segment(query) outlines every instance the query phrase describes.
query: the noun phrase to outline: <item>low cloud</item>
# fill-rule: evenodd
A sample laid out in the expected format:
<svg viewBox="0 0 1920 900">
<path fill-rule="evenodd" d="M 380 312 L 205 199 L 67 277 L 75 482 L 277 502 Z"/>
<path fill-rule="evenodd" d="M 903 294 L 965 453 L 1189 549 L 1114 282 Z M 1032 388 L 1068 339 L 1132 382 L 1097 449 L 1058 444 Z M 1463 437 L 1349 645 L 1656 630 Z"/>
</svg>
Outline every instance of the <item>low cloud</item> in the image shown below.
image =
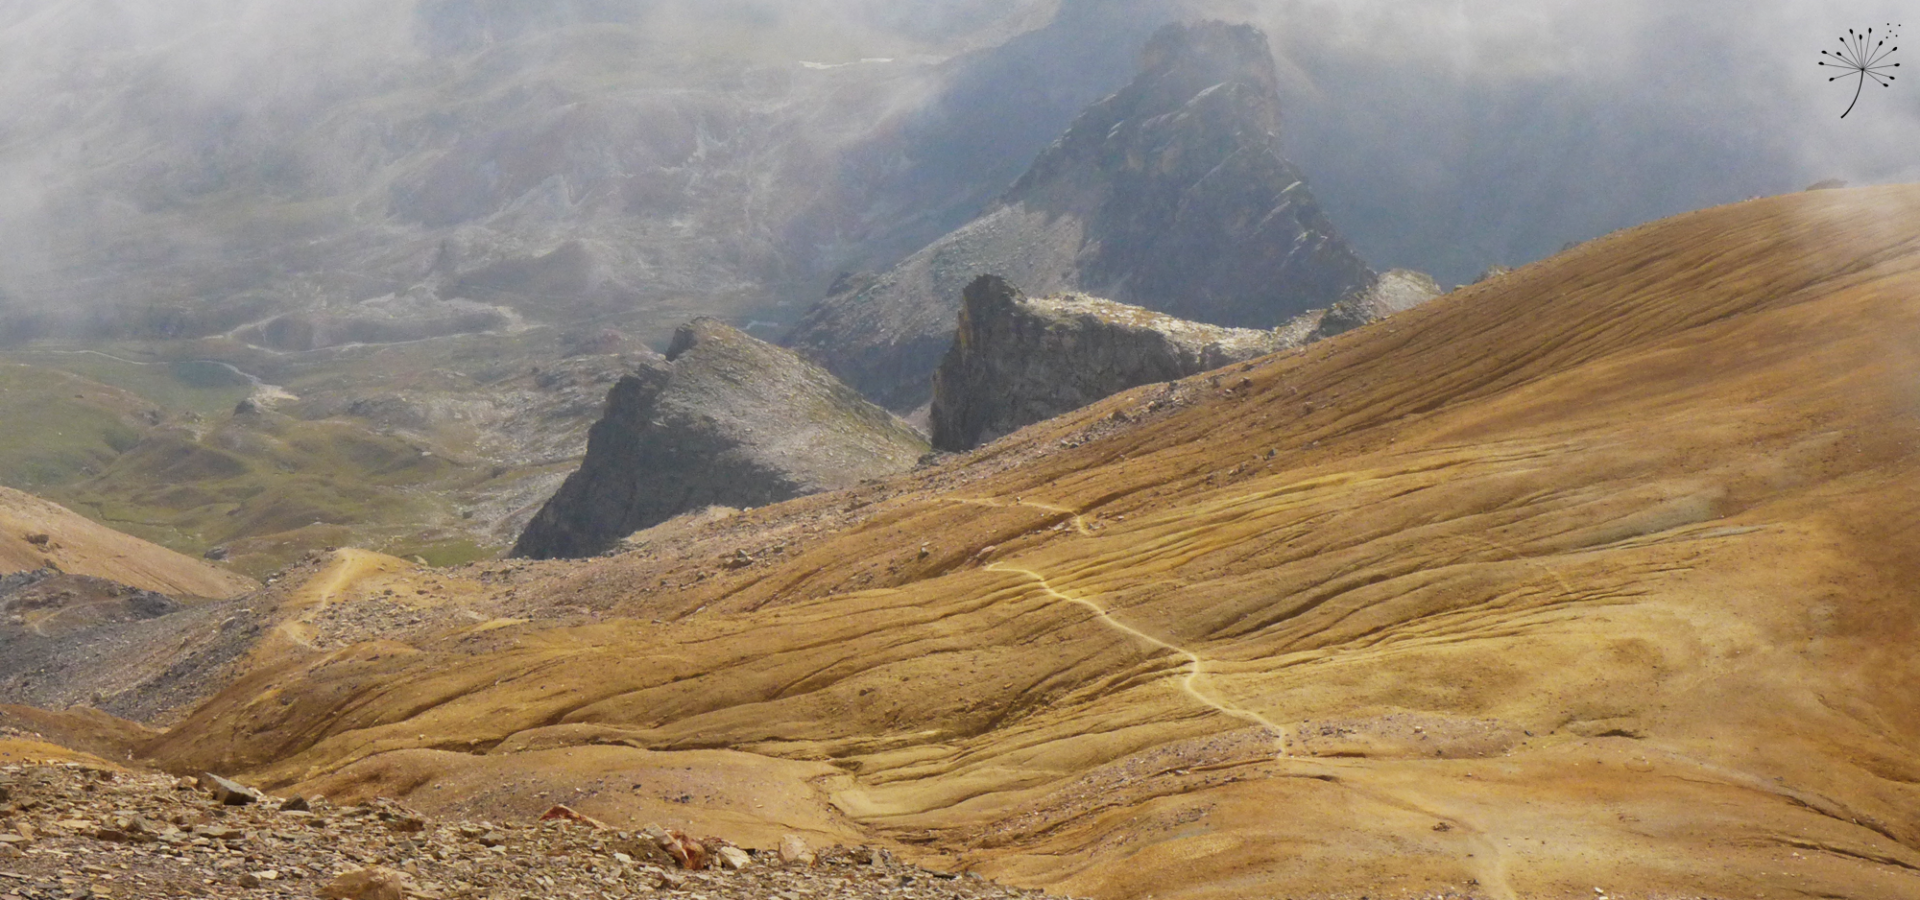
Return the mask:
<svg viewBox="0 0 1920 900">
<path fill-rule="evenodd" d="M 101 280 L 122 269 L 160 274 L 139 281 L 138 291 L 165 293 L 171 272 L 274 246 L 233 248 L 248 196 L 306 197 L 382 190 L 380 180 L 410 177 L 392 147 L 416 138 L 403 121 L 338 121 L 367 112 L 341 98 L 389 97 L 427 109 L 499 87 L 487 67 L 589 68 L 614 62 L 644 73 L 621 84 L 670 91 L 675 81 L 761 66 L 835 65 L 879 57 L 913 61 L 919 86 L 897 77 L 876 99 L 848 101 L 834 113 L 864 110 L 872 121 L 829 121 L 772 102 L 747 114 L 777 117 L 811 153 L 857 143 L 859 127 L 881 132 L 911 118 L 901 108 L 938 94 L 938 62 L 1043 25 L 1063 0 L 0 0 L 0 301 L 49 295 L 78 310 Z M 1702 206 L 1795 189 L 1836 176 L 1856 184 L 1920 180 L 1920 85 L 1868 86 L 1857 110 L 1841 121 L 1850 92 L 1814 64 L 1846 29 L 1901 23 L 1899 2 L 1589 0 L 1064 0 L 1098 28 L 1137 9 L 1143 20 L 1206 15 L 1253 22 L 1269 32 L 1282 67 L 1286 141 L 1328 211 L 1376 266 L 1413 266 L 1457 282 L 1491 263 L 1517 264 L 1620 227 Z M 542 41 L 538 36 L 562 28 L 619 30 L 606 59 L 576 58 L 586 44 Z M 329 226 L 323 217 L 286 223 L 288 240 L 318 241 Z M 357 200 L 329 214 L 375 217 L 384 210 Z M 1091 85 L 1126 72 L 1061 73 Z M 1016 174 L 1037 147 L 1008 148 Z M 207 280 L 182 279 L 178 296 L 192 299 Z"/>
</svg>

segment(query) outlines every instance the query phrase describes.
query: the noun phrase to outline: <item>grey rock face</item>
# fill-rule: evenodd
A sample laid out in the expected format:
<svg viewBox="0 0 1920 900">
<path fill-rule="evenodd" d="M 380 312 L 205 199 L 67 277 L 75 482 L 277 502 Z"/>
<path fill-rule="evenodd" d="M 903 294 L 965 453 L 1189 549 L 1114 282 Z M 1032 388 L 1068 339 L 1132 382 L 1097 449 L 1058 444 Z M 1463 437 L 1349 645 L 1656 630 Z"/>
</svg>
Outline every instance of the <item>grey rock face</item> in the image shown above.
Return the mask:
<svg viewBox="0 0 1920 900">
<path fill-rule="evenodd" d="M 1286 338 L 1274 331 L 1226 328 L 1187 321 L 1140 308 L 1080 294 L 1030 300 L 1002 278 L 984 275 L 966 288 L 956 336 L 934 377 L 931 425 L 936 449 L 964 451 L 1027 425 L 1082 407 L 1121 390 L 1148 383 L 1171 380 L 1286 348 Z"/>
<path fill-rule="evenodd" d="M 1165 27 L 1147 44 L 1141 72 L 1126 88 L 1087 109 L 1008 192 L 983 215 L 878 276 L 821 302 L 788 341 L 890 409 L 910 409 L 924 402 L 964 285 L 983 274 L 998 274 L 1039 294 L 1082 291 L 1192 319 L 1222 325 L 1267 328 L 1314 307 L 1323 308 L 1373 281 L 1373 273 L 1337 233 L 1308 192 L 1303 175 L 1281 156 L 1275 68 L 1264 36 L 1252 27 L 1210 22 Z"/>
<path fill-rule="evenodd" d="M 756 506 L 841 487 L 910 468 L 928 447 L 922 438 L 904 423 L 865 401 L 822 369 L 712 319 L 698 319 L 679 330 L 665 359 L 644 363 L 609 391 L 604 417 L 592 427 L 584 463 L 536 515 L 515 546 L 513 555 L 537 558 L 579 557 L 602 552 L 630 533 L 707 505 Z"/>
<path fill-rule="evenodd" d="M 1445 293 L 1433 279 L 1424 273 L 1402 269 L 1395 269 L 1381 275 L 1370 285 L 1343 298 L 1321 316 L 1308 340 L 1316 340 L 1342 333 L 1418 306 Z"/>
</svg>

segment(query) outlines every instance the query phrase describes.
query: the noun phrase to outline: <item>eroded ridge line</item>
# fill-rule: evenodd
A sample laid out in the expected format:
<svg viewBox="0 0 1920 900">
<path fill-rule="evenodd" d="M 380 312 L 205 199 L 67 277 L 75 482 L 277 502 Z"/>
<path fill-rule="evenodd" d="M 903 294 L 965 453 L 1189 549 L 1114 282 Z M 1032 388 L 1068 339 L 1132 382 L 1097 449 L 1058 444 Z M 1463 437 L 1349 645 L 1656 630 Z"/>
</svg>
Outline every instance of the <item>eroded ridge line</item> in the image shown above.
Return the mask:
<svg viewBox="0 0 1920 900">
<path fill-rule="evenodd" d="M 1066 594 L 1054 588 L 1044 576 L 1032 570 L 995 563 L 986 567 L 986 571 L 1023 575 L 1038 584 L 1041 590 L 1053 598 L 1084 607 L 1094 612 L 1098 620 L 1109 627 L 1158 648 L 1184 656 L 1188 660 L 1189 670 L 1180 683 L 1181 690 L 1196 701 L 1223 714 L 1263 728 L 1273 734 L 1279 757 L 1290 757 L 1288 730 L 1256 712 L 1208 695 L 1199 688 L 1198 682 L 1205 674 L 1205 660 L 1196 653 L 1145 632 L 1116 618 L 1106 608 L 1091 600 Z"/>
</svg>

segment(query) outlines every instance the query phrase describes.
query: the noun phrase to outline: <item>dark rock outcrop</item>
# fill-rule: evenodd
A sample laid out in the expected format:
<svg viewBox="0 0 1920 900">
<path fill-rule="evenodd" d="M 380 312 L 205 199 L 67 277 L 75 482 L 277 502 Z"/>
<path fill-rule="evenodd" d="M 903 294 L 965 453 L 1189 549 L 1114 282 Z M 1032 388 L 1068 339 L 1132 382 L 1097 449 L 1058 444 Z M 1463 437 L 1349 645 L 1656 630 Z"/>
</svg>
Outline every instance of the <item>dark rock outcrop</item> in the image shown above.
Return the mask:
<svg viewBox="0 0 1920 900">
<path fill-rule="evenodd" d="M 964 451 L 1028 425 L 1081 407 L 1130 387 L 1178 378 L 1282 349 L 1288 345 L 1278 332 L 1227 328 L 1181 320 L 1140 307 L 1074 294 L 1032 300 L 1001 278 L 985 275 L 966 287 L 955 339 L 933 378 L 934 388 L 930 419 L 934 446 L 941 450 Z"/>
<path fill-rule="evenodd" d="M 699 319 L 679 329 L 665 358 L 643 364 L 609 391 L 604 417 L 592 427 L 584 462 L 532 520 L 513 550 L 515 556 L 542 558 L 579 557 L 606 551 L 626 535 L 683 513 L 713 505 L 756 506 L 843 486 L 910 468 L 928 447 L 917 433 L 811 363 L 714 320 Z"/>
<path fill-rule="evenodd" d="M 1210 22 L 1165 27 L 1147 44 L 1141 72 L 1126 88 L 1088 108 L 1007 193 L 981 216 L 881 274 L 821 302 L 796 329 L 788 341 L 882 404 L 901 411 L 925 403 L 964 285 L 981 274 L 996 273 L 1039 294 L 1082 291 L 1208 323 L 1266 328 L 1314 307 L 1323 308 L 1371 282 L 1373 273 L 1337 233 L 1308 192 L 1303 175 L 1281 156 L 1275 68 L 1264 34 L 1248 26 Z"/>
</svg>

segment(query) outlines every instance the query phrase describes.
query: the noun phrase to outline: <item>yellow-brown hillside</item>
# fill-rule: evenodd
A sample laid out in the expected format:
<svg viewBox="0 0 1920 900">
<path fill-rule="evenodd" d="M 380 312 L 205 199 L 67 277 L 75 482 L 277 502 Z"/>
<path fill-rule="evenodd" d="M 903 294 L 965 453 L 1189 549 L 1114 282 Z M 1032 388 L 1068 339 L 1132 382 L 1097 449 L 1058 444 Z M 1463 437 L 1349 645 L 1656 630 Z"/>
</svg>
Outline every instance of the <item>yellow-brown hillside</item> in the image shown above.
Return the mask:
<svg viewBox="0 0 1920 900">
<path fill-rule="evenodd" d="M 645 815 L 661 769 L 678 754 L 690 779 L 723 764 L 787 787 L 705 791 L 729 821 L 871 835 L 1015 882 L 1103 898 L 1401 896 L 1449 889 L 1476 896 L 1920 897 L 1920 317 L 1920 186 L 1790 195 L 1686 215 L 1607 238 L 1306 350 L 1127 395 L 1024 431 L 958 462 L 881 484 L 738 515 L 740 533 L 779 535 L 780 546 L 733 570 L 661 543 L 607 561 L 463 575 L 475 608 L 541 601 L 574 610 L 566 623 L 486 621 L 434 634 L 273 657 L 146 749 L 163 765 L 240 770 L 269 785 L 396 793 L 449 807 L 477 791 L 474 771 L 521 772 L 587 813 L 619 819 Z"/>
<path fill-rule="evenodd" d="M 91 522 L 63 507 L 13 489 L 0 487 L 0 574 L 37 569 L 51 564 L 68 573 L 98 577 L 143 589 L 176 596 L 227 599 L 257 588 L 258 584 L 251 579 Z"/>
</svg>

